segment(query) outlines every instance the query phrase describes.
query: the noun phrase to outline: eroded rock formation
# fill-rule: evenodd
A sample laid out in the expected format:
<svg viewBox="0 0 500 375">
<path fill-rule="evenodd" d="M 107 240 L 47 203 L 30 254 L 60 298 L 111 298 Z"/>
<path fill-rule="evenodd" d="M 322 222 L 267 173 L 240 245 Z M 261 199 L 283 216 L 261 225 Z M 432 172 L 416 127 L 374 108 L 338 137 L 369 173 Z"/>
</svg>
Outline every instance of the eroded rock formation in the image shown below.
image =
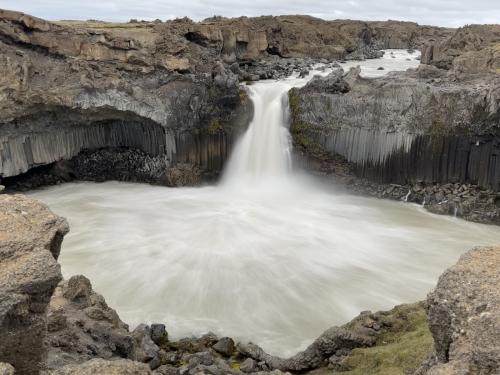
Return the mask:
<svg viewBox="0 0 500 375">
<path fill-rule="evenodd" d="M 440 277 L 436 289 L 427 297 L 427 308 L 429 320 L 429 326 L 435 342 L 435 352 L 420 370 L 418 374 L 466 374 L 470 373 L 485 374 L 497 374 L 500 366 L 500 247 L 478 248 L 463 255 L 455 266 L 450 268 Z"/>
<path fill-rule="evenodd" d="M 0 351 L 0 362 L 9 363 L 15 367 L 18 374 L 37 374 L 46 362 L 46 347 L 43 340 L 46 334 L 47 316 L 47 308 L 51 296 L 61 277 L 60 267 L 57 262 L 63 237 L 68 231 L 68 226 L 65 220 L 51 213 L 46 206 L 20 195 L 0 195 Z M 8 375 L 8 368 L 4 366 Z"/>
<path fill-rule="evenodd" d="M 455 82 L 447 79 L 446 72 L 422 66 L 416 70 L 403 73 L 392 73 L 385 77 L 364 80 L 354 69 L 344 77 L 335 72 L 337 85 L 344 85 L 342 90 L 332 91 L 326 79 L 321 87 L 314 80 L 304 88 L 292 92 L 292 110 L 295 118 L 292 129 L 296 142 L 306 150 L 339 154 L 349 161 L 357 165 L 359 175 L 376 181 L 402 183 L 419 181 L 434 182 L 469 182 L 498 190 L 500 181 L 498 159 L 498 139 L 500 83 L 496 77 L 470 82 Z"/>
</svg>

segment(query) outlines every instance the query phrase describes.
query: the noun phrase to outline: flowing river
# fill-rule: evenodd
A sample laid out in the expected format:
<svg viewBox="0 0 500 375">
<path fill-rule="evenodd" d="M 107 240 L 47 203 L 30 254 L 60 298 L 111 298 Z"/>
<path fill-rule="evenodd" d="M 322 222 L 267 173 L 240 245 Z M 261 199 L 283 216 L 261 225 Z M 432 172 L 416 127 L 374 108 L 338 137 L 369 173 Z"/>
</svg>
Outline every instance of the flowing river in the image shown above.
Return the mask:
<svg viewBox="0 0 500 375">
<path fill-rule="evenodd" d="M 210 332 L 257 343 L 272 354 L 288 356 L 304 348 L 330 326 L 347 322 L 363 310 L 391 309 L 395 304 L 422 300 L 435 284 L 439 275 L 465 251 L 474 246 L 500 243 L 500 228 L 466 222 L 455 218 L 433 215 L 416 205 L 347 195 L 310 177 L 293 172 L 290 160 L 291 142 L 288 130 L 285 94 L 292 87 L 304 85 L 311 76 L 304 79 L 293 77 L 285 80 L 257 82 L 248 88 L 256 109 L 254 119 L 233 152 L 219 185 L 194 188 L 170 188 L 114 182 L 100 183 L 73 183 L 32 192 L 32 196 L 46 202 L 55 212 L 68 218 L 72 230 L 64 241 L 60 259 L 64 276 L 83 274 L 90 278 L 96 291 L 102 294 L 123 320 L 133 326 L 142 322 L 163 322 L 173 339 Z M 403 51 L 388 51 L 383 58 L 364 62 L 347 63 L 343 66 L 361 65 L 363 74 L 370 77 L 419 65 L 415 57 Z"/>
</svg>

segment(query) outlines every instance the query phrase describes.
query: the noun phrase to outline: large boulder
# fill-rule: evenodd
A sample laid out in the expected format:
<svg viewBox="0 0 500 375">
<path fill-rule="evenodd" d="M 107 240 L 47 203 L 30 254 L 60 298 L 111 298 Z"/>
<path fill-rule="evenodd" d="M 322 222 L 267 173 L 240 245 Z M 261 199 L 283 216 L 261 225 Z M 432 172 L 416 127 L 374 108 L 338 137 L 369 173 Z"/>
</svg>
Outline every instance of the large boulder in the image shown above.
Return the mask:
<svg viewBox="0 0 500 375">
<path fill-rule="evenodd" d="M 457 264 L 448 269 L 439 279 L 436 289 L 427 298 L 429 326 L 435 342 L 435 353 L 419 371 L 419 374 L 435 375 L 456 374 L 497 374 L 500 367 L 500 247 L 475 248 L 462 256 Z"/>
<path fill-rule="evenodd" d="M 46 311 L 52 294 L 62 277 L 59 264 L 57 262 L 63 237 L 69 231 L 66 220 L 55 215 L 44 205 L 27 197 L 16 195 L 0 195 L 0 270 L 0 350 L 0 362 L 11 363 L 19 374 L 38 374 L 45 360 L 46 352 L 44 341 L 47 331 Z"/>
</svg>

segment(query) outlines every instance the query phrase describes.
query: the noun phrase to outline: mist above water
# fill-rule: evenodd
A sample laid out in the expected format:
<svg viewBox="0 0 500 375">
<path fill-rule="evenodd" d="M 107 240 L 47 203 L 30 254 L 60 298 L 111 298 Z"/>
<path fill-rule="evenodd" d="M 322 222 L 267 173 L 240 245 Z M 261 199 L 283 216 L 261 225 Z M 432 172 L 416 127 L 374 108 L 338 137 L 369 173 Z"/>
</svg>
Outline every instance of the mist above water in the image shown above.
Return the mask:
<svg viewBox="0 0 500 375">
<path fill-rule="evenodd" d="M 255 119 L 235 149 L 221 183 L 217 186 L 194 188 L 171 188 L 113 182 L 67 184 L 34 192 L 33 196 L 49 204 L 53 211 L 68 218 L 72 230 L 64 241 L 60 259 L 64 277 L 82 273 L 91 279 L 95 290 L 104 295 L 109 305 L 116 309 L 123 320 L 133 325 L 144 322 L 164 322 L 172 338 L 201 334 L 209 331 L 247 341 L 251 340 L 273 354 L 288 356 L 303 348 L 330 326 L 347 322 L 363 310 L 389 309 L 397 303 L 420 301 L 434 285 L 444 269 L 456 261 L 460 254 L 473 246 L 499 243 L 500 228 L 470 223 L 453 218 L 433 215 L 415 205 L 351 196 L 336 192 L 332 186 L 292 172 L 290 163 L 291 141 L 286 125 L 286 113 L 283 96 L 291 87 L 306 84 L 306 79 L 291 78 L 286 80 L 260 82 L 250 86 L 250 94 L 255 106 Z M 389 53 L 385 58 L 368 62 L 380 66 L 395 64 Z M 407 54 L 401 52 L 399 68 L 418 63 L 415 59 L 407 61 Z M 366 75 L 384 73 L 367 67 Z"/>
</svg>

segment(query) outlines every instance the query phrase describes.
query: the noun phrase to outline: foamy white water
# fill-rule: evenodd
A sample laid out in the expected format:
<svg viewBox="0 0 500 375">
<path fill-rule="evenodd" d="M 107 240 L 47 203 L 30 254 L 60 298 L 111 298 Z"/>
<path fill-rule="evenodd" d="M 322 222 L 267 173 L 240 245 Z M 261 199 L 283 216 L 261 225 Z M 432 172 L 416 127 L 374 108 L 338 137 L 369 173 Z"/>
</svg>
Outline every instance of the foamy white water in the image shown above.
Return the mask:
<svg viewBox="0 0 500 375">
<path fill-rule="evenodd" d="M 82 273 L 91 279 L 96 290 L 104 295 L 109 305 L 116 308 L 122 319 L 133 326 L 142 322 L 164 322 L 172 338 L 196 335 L 209 331 L 260 344 L 271 353 L 288 356 L 305 347 L 328 327 L 348 321 L 363 310 L 389 309 L 397 303 L 420 301 L 434 285 L 444 269 L 456 261 L 460 254 L 473 246 L 494 244 L 500 242 L 500 228 L 469 223 L 454 218 L 435 216 L 414 205 L 343 195 L 311 178 L 291 174 L 289 157 L 290 145 L 281 96 L 291 87 L 305 84 L 306 80 L 292 78 L 279 82 L 261 82 L 250 86 L 256 109 L 254 120 L 234 152 L 222 184 L 210 187 L 173 189 L 146 185 L 111 182 L 101 184 L 85 183 L 67 184 L 34 192 L 33 196 L 46 202 L 56 212 L 68 218 L 72 230 L 64 242 L 60 258 L 64 277 Z M 386 59 L 392 64 L 394 59 L 388 57 L 369 64 L 383 65 Z M 399 67 L 417 63 L 400 58 Z M 362 74 L 370 76 L 370 68 Z"/>
</svg>

